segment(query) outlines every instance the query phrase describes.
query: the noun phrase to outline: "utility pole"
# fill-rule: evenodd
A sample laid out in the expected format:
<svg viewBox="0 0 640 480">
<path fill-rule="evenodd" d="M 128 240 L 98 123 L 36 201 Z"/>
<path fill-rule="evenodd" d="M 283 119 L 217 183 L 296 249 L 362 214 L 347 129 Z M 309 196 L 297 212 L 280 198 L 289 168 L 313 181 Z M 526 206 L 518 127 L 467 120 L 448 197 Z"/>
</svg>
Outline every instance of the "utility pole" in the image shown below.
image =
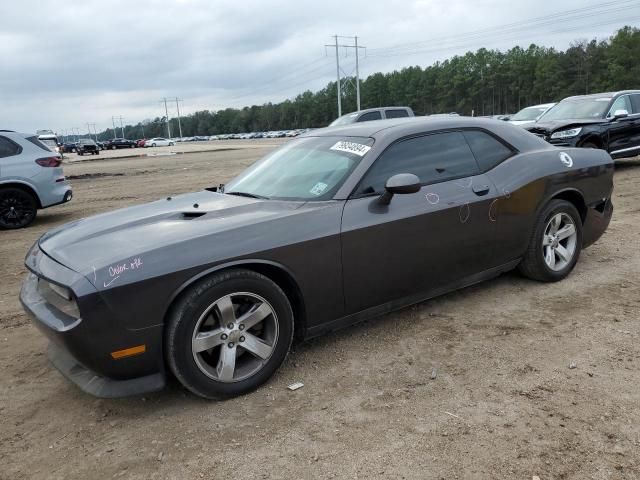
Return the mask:
<svg viewBox="0 0 640 480">
<path fill-rule="evenodd" d="M 179 106 L 179 102 L 182 101 L 182 100 L 177 97 L 175 99 L 177 110 L 178 120 L 179 132 L 180 138 L 182 138 L 181 121 L 180 111 Z"/>
<path fill-rule="evenodd" d="M 335 40 L 336 61 L 337 71 L 337 88 L 338 110 L 338 117 L 342 116 L 341 103 L 341 88 L 340 69 L 339 65 L 338 36 L 336 35 L 334 36 Z"/>
<path fill-rule="evenodd" d="M 163 96 L 163 101 L 162 99 L 161 103 L 164 102 L 165 110 L 165 115 L 167 127 L 168 138 L 170 139 L 171 137 L 170 127 L 169 120 L 167 102 L 167 98 Z"/>
<path fill-rule="evenodd" d="M 333 35 L 334 43 L 332 44 L 325 45 L 325 47 L 334 47 L 336 56 L 337 87 L 338 103 L 338 116 L 342 115 L 341 99 L 342 95 L 342 88 L 341 71 L 339 59 L 339 46 L 346 49 L 351 48 L 355 49 L 356 59 L 355 69 L 356 79 L 356 96 L 357 110 L 361 110 L 360 91 L 359 62 L 359 55 L 360 49 L 366 49 L 366 47 L 358 45 L 358 36 L 345 36 Z M 339 44 L 339 39 L 352 39 L 355 44 Z M 349 78 L 351 74 L 347 75 L 343 70 L 342 72 L 348 81 L 352 81 Z"/>
<path fill-rule="evenodd" d="M 96 124 L 94 123 L 88 123 L 88 122 L 86 123 L 90 139 L 92 135 L 91 126 L 93 126 L 94 132 L 93 134 L 94 136 L 95 141 L 97 142 L 97 135 Z"/>
<path fill-rule="evenodd" d="M 113 135 L 114 140 L 117 136 L 116 130 L 115 121 L 114 117 L 112 115 L 113 134 Z"/>
</svg>

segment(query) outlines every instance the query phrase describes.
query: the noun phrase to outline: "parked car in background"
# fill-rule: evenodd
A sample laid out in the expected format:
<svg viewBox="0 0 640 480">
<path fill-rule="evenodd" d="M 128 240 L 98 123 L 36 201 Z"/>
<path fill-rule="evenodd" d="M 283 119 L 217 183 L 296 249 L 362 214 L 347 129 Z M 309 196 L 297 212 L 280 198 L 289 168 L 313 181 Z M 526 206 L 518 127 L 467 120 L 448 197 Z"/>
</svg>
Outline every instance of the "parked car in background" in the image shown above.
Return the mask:
<svg viewBox="0 0 640 480">
<path fill-rule="evenodd" d="M 569 97 L 563 100 L 550 109 L 534 123 L 524 127 L 532 133 L 559 147 L 579 147 L 604 149 L 614 158 L 623 158 L 640 154 L 640 90 L 628 90 Z"/>
<path fill-rule="evenodd" d="M 157 137 L 146 140 L 144 144 L 144 147 L 152 147 L 169 146 L 173 146 L 174 142 L 171 140 L 161 137 Z"/>
<path fill-rule="evenodd" d="M 567 148 L 560 150 L 509 123 L 466 117 L 369 122 L 320 130 L 285 143 L 220 189 L 208 189 L 90 217 L 54 229 L 34 244 L 24 262 L 29 271 L 21 292 L 22 305 L 42 332 L 51 338 L 49 354 L 54 366 L 86 392 L 107 397 L 139 394 L 164 387 L 169 373 L 193 393 L 208 398 L 228 398 L 252 391 L 268 380 L 285 360 L 293 338 L 309 338 L 491 278 L 518 267 L 524 276 L 547 283 L 562 280 L 572 272 L 582 250 L 596 241 L 605 231 L 612 215 L 613 163 L 605 151 Z M 63 294 L 46 298 L 38 288 L 52 281 Z M 61 304 L 74 314 L 57 315 Z"/>
<path fill-rule="evenodd" d="M 104 142 L 105 149 L 110 149 L 112 150 L 124 148 L 132 148 L 136 147 L 136 143 L 134 141 L 123 138 L 114 138 L 116 139 L 111 139 Z"/>
<path fill-rule="evenodd" d="M 548 110 L 556 104 L 554 103 L 545 103 L 547 104 L 542 104 L 528 107 L 524 108 L 509 118 L 509 122 L 515 125 L 528 125 L 533 123 Z"/>
<path fill-rule="evenodd" d="M 0 229 L 13 229 L 26 227 L 36 218 L 37 210 L 70 201 L 72 197 L 72 190 L 65 178 L 61 167 L 62 159 L 58 153 L 52 151 L 33 134 L 18 133 L 4 130 L 0 130 Z"/>
<path fill-rule="evenodd" d="M 97 145 L 94 140 L 90 139 L 80 139 L 76 145 L 76 152 L 79 156 L 83 156 L 84 154 L 99 155 L 99 149 Z"/>
<path fill-rule="evenodd" d="M 41 133 L 37 136 L 38 140 L 45 145 L 52 151 L 57 153 L 61 153 L 60 144 L 56 135 L 50 131 L 45 132 Z"/>
<path fill-rule="evenodd" d="M 75 153 L 76 151 L 76 147 L 77 147 L 75 142 L 63 142 L 59 147 L 59 148 L 60 153 Z"/>
<path fill-rule="evenodd" d="M 342 126 L 354 123 L 376 120 L 409 117 L 413 117 L 415 112 L 409 107 L 386 107 L 382 108 L 374 108 L 353 112 L 342 116 L 333 121 L 328 127 L 338 126 Z"/>
</svg>

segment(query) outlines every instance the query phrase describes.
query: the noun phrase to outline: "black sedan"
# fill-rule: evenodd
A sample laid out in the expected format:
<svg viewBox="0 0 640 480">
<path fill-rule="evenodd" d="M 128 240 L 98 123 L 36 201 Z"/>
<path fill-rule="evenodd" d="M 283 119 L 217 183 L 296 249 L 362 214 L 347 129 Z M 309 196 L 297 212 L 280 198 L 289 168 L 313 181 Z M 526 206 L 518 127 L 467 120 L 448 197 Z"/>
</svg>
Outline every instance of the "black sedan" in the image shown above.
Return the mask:
<svg viewBox="0 0 640 480">
<path fill-rule="evenodd" d="M 112 149 L 112 150 L 124 148 L 134 148 L 138 145 L 134 141 L 123 138 L 113 138 L 115 139 L 108 140 L 103 143 L 104 149 Z"/>
<path fill-rule="evenodd" d="M 169 373 L 198 396 L 222 399 L 248 392 L 266 381 L 282 363 L 294 338 L 305 339 L 484 280 L 515 268 L 531 279 L 548 282 L 562 280 L 573 270 L 582 249 L 596 241 L 607 228 L 612 214 L 613 162 L 605 150 L 557 148 L 518 127 L 496 120 L 456 117 L 422 118 L 370 122 L 315 131 L 290 141 L 249 168 L 224 187 L 169 198 L 76 221 L 48 232 L 33 246 L 24 261 L 30 272 L 24 283 L 20 299 L 36 325 L 50 338 L 50 359 L 61 372 L 87 392 L 107 398 L 161 389 Z"/>
</svg>

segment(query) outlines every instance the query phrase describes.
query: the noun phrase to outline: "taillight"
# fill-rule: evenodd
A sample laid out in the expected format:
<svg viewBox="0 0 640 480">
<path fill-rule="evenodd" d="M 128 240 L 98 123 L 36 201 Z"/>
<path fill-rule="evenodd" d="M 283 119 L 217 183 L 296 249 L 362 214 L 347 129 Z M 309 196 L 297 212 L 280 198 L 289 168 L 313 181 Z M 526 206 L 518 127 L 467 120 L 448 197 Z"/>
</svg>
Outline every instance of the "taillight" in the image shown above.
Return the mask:
<svg viewBox="0 0 640 480">
<path fill-rule="evenodd" d="M 56 167 L 60 166 L 62 160 L 58 157 L 47 157 L 45 158 L 41 158 L 36 160 L 35 162 L 41 166 L 44 167 Z"/>
</svg>

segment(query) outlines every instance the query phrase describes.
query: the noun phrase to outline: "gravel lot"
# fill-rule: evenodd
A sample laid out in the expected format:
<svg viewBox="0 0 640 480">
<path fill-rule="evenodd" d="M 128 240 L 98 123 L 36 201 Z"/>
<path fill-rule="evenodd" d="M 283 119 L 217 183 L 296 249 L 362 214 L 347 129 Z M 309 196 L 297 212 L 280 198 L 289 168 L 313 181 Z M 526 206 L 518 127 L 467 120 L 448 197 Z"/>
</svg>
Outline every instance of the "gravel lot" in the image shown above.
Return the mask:
<svg viewBox="0 0 640 480">
<path fill-rule="evenodd" d="M 80 392 L 48 364 L 45 353 L 46 342 L 22 313 L 17 297 L 25 270 L 21 264 L 28 247 L 49 228 L 84 216 L 222 183 L 278 143 L 271 141 L 225 142 L 226 151 L 68 163 L 65 173 L 73 179 L 75 198 L 70 204 L 42 211 L 31 229 L 0 233 L 1 286 L 0 291 L 0 479 L 177 478 L 292 478 L 533 479 L 640 479 L 640 161 L 624 161 L 617 168 L 614 217 L 606 236 L 585 252 L 571 278 L 556 284 L 538 284 L 510 274 L 297 346 L 284 366 L 270 382 L 250 395 L 224 402 L 204 402 L 175 385 L 158 394 L 111 401 L 95 399 Z M 298 380 L 306 385 L 293 393 L 285 387 Z"/>
</svg>

